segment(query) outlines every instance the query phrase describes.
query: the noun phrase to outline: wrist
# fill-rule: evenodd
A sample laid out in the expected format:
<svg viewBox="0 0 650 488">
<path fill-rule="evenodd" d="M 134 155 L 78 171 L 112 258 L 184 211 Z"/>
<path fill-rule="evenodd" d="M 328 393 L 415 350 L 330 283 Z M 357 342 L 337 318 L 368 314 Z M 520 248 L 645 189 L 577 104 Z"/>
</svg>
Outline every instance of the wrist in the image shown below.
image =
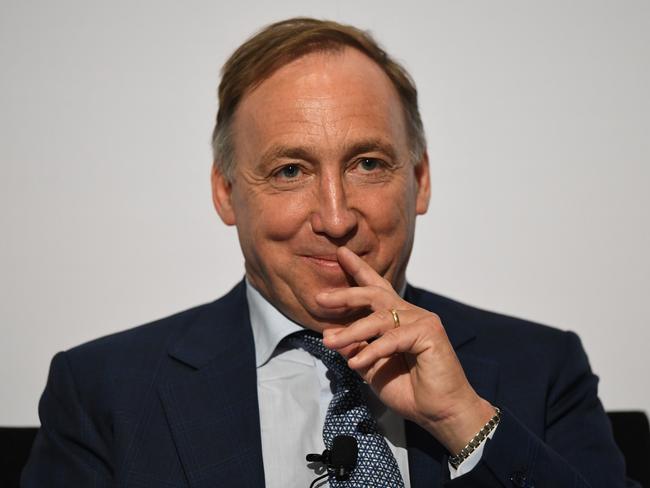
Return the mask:
<svg viewBox="0 0 650 488">
<path fill-rule="evenodd" d="M 452 456 L 459 454 L 477 434 L 496 414 L 496 409 L 487 401 L 479 397 L 474 401 L 464 407 L 457 408 L 454 412 L 443 418 L 434 422 L 430 422 L 425 428 L 432 435 L 441 443 Z"/>
<path fill-rule="evenodd" d="M 474 453 L 483 450 L 479 448 L 489 436 L 490 437 L 500 422 L 501 416 L 501 410 L 497 407 L 495 407 L 495 414 L 473 437 L 459 452 L 449 457 L 448 463 L 455 469 L 458 469 L 460 465 Z"/>
</svg>

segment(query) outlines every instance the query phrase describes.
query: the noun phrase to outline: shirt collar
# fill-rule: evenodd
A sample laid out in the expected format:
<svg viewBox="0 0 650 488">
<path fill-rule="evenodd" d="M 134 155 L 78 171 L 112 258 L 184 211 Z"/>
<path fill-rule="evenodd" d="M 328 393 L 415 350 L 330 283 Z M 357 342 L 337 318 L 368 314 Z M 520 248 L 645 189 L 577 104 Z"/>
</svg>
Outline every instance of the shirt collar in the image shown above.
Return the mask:
<svg viewBox="0 0 650 488">
<path fill-rule="evenodd" d="M 284 315 L 260 294 L 246 278 L 246 294 L 249 307 L 250 321 L 254 339 L 256 362 L 258 368 L 266 363 L 271 357 L 279 344 L 284 338 L 293 333 L 304 330 L 302 326 L 292 321 Z"/>
<path fill-rule="evenodd" d="M 291 320 L 283 314 L 267 300 L 263 297 L 259 291 L 254 288 L 246 277 L 246 294 L 249 307 L 250 321 L 253 333 L 257 368 L 263 366 L 271 357 L 282 340 L 291 334 L 305 329 L 304 327 Z M 400 295 L 404 297 L 406 285 L 405 283 L 400 291 Z"/>
</svg>

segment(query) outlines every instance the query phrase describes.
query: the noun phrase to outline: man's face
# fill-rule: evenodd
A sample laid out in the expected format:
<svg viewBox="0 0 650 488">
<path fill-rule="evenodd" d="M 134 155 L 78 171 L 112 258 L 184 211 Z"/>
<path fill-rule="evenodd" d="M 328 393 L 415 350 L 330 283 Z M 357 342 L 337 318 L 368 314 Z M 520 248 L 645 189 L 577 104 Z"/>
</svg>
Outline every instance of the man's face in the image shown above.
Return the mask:
<svg viewBox="0 0 650 488">
<path fill-rule="evenodd" d="M 233 128 L 236 166 L 232 183 L 228 183 L 218 171 L 213 172 L 213 193 L 216 208 L 225 223 L 237 226 L 248 279 L 267 299 L 293 320 L 318 331 L 330 325 L 349 322 L 353 316 L 347 311 L 326 311 L 315 302 L 315 295 L 320 292 L 350 285 L 349 279 L 336 260 L 336 248 L 344 244 L 368 263 L 396 288 L 401 287 L 413 240 L 416 215 L 426 212 L 429 198 L 429 176 L 426 155 L 418 166 L 411 161 L 403 110 L 398 96 L 389 79 L 377 65 L 357 50 L 346 48 L 342 52 L 309 54 L 284 66 L 244 97 L 236 111 Z"/>
</svg>

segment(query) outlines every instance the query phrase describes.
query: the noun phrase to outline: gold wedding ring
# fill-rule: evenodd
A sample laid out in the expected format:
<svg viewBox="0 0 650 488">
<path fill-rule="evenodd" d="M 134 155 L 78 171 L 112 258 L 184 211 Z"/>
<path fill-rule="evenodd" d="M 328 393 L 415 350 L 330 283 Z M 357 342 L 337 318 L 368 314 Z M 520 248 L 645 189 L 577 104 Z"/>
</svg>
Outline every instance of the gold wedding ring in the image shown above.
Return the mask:
<svg viewBox="0 0 650 488">
<path fill-rule="evenodd" d="M 394 328 L 399 328 L 400 326 L 400 321 L 399 316 L 396 309 L 391 309 L 390 311 L 392 315 L 394 323 Z"/>
</svg>

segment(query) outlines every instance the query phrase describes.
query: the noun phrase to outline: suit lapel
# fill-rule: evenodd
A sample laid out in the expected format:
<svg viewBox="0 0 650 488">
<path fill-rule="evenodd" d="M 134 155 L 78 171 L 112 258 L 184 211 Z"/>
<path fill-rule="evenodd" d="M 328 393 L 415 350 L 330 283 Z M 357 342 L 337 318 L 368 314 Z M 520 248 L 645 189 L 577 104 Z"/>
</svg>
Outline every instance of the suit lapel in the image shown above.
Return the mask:
<svg viewBox="0 0 650 488">
<path fill-rule="evenodd" d="M 450 341 L 456 352 L 469 382 L 481 397 L 493 402 L 495 398 L 498 380 L 498 366 L 495 361 L 474 355 L 469 351 L 477 337 L 470 321 L 462 312 L 464 306 L 433 294 L 408 286 L 405 297 L 409 302 L 433 312 L 440 316 Z M 447 464 L 447 453 L 444 447 L 427 432 L 414 423 L 406 421 L 405 428 L 408 450 L 410 479 L 412 488 L 418 488 L 442 486 L 448 474 Z"/>
<path fill-rule="evenodd" d="M 250 325 L 243 281 L 226 296 L 216 302 L 190 326 L 185 334 L 168 352 L 171 356 L 185 364 L 186 372 L 173 382 L 159 387 L 159 393 L 178 453 L 191 488 L 213 487 L 217 484 L 257 487 L 264 485 L 253 338 Z"/>
</svg>

